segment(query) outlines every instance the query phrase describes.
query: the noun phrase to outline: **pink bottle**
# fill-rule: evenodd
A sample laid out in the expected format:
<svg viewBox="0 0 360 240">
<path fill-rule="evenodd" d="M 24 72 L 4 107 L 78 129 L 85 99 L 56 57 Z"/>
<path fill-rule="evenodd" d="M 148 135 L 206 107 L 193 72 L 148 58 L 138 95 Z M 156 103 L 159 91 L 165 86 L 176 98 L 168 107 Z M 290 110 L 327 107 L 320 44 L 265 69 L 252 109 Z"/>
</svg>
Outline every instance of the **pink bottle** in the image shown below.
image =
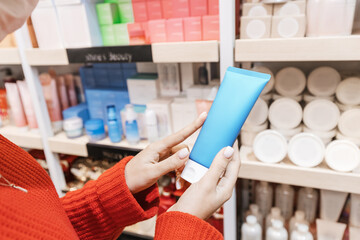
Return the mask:
<svg viewBox="0 0 360 240">
<path fill-rule="evenodd" d="M 202 33 L 203 35 L 202 40 L 219 40 L 219 16 L 217 15 L 213 15 L 211 16 L 203 16 L 202 19 Z"/>
<path fill-rule="evenodd" d="M 148 22 L 148 26 L 150 35 L 150 39 L 151 43 L 165 42 L 167 41 L 166 36 L 166 31 L 165 20 L 163 19 L 161 20 L 152 20 Z"/>
<path fill-rule="evenodd" d="M 16 83 L 5 83 L 5 85 L 7 97 L 9 101 L 12 117 L 14 122 L 17 127 L 26 127 L 27 123 L 23 106 L 21 100 L 18 88 Z"/>
<path fill-rule="evenodd" d="M 166 20 L 166 27 L 167 41 L 170 42 L 177 42 L 184 41 L 184 33 L 183 20 L 182 18 L 178 18 L 176 19 L 170 19 Z"/>
<path fill-rule="evenodd" d="M 36 118 L 34 109 L 32 103 L 31 98 L 27 84 L 25 81 L 17 81 L 17 83 L 21 98 L 23 104 L 26 117 L 28 124 L 30 128 L 34 129 L 38 128 L 37 120 Z"/>
<path fill-rule="evenodd" d="M 69 102 L 66 87 L 65 81 L 65 77 L 63 76 L 59 76 L 56 78 L 58 94 L 60 99 L 61 105 L 61 109 L 64 110 L 68 108 L 69 108 Z"/>
<path fill-rule="evenodd" d="M 162 13 L 162 11 L 161 0 L 147 0 L 146 2 L 147 12 L 148 20 L 152 20 L 161 19 L 163 18 Z"/>
<path fill-rule="evenodd" d="M 135 22 L 143 22 L 148 21 L 147 10 L 147 6 L 145 0 L 132 0 L 132 4 L 134 17 Z"/>
<path fill-rule="evenodd" d="M 208 4 L 207 0 L 190 0 L 190 16 L 203 16 L 208 14 Z"/>
<path fill-rule="evenodd" d="M 172 17 L 175 18 L 189 17 L 190 15 L 190 11 L 189 0 L 172 0 L 173 9 L 172 13 Z"/>
<path fill-rule="evenodd" d="M 184 18 L 184 35 L 185 41 L 201 41 L 202 39 L 202 30 L 201 17 L 187 17 L 189 18 Z"/>
<path fill-rule="evenodd" d="M 76 94 L 75 88 L 74 77 L 72 74 L 65 74 L 65 82 L 68 94 L 68 98 L 69 100 L 70 106 L 76 106 L 78 104 Z"/>
</svg>

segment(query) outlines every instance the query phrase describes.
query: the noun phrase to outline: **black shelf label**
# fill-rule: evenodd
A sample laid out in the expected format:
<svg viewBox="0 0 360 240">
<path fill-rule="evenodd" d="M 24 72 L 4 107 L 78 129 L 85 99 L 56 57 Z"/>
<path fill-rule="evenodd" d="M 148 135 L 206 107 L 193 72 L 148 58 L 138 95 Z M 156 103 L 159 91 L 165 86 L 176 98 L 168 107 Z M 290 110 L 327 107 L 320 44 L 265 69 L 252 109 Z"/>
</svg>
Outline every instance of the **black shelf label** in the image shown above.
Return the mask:
<svg viewBox="0 0 360 240">
<path fill-rule="evenodd" d="M 103 47 L 80 48 L 74 49 L 66 49 L 69 63 L 108 63 L 131 62 L 152 62 L 152 56 L 151 45 L 140 45 L 136 46 L 125 46 Z"/>
<path fill-rule="evenodd" d="M 124 158 L 125 157 L 130 156 L 134 156 L 139 153 L 142 149 L 136 149 L 121 147 L 105 145 L 103 145 L 95 143 L 87 143 L 86 147 L 87 145 L 88 156 L 97 159 L 106 159 L 111 162 L 117 162 Z"/>
</svg>

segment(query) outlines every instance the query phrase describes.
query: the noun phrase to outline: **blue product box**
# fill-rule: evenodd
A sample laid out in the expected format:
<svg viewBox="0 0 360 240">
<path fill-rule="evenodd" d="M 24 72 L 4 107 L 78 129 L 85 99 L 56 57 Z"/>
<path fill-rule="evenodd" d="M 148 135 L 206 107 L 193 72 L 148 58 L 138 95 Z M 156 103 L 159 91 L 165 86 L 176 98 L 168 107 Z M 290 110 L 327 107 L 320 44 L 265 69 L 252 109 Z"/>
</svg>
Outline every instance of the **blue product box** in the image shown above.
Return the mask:
<svg viewBox="0 0 360 240">
<path fill-rule="evenodd" d="M 82 103 L 75 106 L 71 107 L 70 107 L 66 109 L 62 112 L 63 114 L 63 118 L 66 119 L 73 117 L 78 117 L 82 118 L 84 124 L 90 117 L 89 116 L 89 112 L 88 107 L 86 103 Z"/>
<path fill-rule="evenodd" d="M 84 89 L 91 88 L 95 88 L 96 86 L 96 81 L 94 76 L 93 69 L 92 67 L 81 67 L 79 70 L 80 75 L 81 79 Z"/>
</svg>

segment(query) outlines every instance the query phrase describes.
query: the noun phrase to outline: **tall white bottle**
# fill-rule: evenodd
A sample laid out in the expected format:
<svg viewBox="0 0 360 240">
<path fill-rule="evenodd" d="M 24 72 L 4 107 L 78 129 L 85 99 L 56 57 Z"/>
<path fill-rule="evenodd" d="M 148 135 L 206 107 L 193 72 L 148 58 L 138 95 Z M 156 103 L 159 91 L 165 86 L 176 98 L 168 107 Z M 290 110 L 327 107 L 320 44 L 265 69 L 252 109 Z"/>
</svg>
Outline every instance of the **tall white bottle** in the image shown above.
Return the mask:
<svg viewBox="0 0 360 240">
<path fill-rule="evenodd" d="M 242 225 L 241 232 L 241 239 L 244 240 L 262 240 L 262 230 L 260 225 L 257 221 L 256 217 L 252 215 L 250 215 L 246 217 L 246 222 Z"/>
<path fill-rule="evenodd" d="M 158 127 L 157 121 L 157 117 L 154 111 L 150 109 L 146 109 L 145 113 L 146 125 L 146 126 L 148 141 L 151 143 L 156 141 L 159 140 Z"/>
<path fill-rule="evenodd" d="M 313 240 L 313 236 L 312 235 L 309 231 L 309 227 L 307 225 L 303 224 L 299 224 L 298 226 L 297 224 L 297 230 L 293 231 L 291 234 L 290 240 Z"/>
<path fill-rule="evenodd" d="M 298 197 L 297 210 L 299 210 L 304 211 L 305 215 L 305 219 L 310 223 L 313 223 L 315 220 L 317 209 L 318 197 L 318 193 L 315 189 L 311 188 L 302 188 L 299 190 Z"/>
<path fill-rule="evenodd" d="M 266 218 L 266 229 L 267 229 L 272 226 L 273 221 L 276 220 L 281 221 L 284 225 L 284 219 L 281 215 L 281 211 L 278 207 L 274 207 L 270 209 L 272 210 L 271 211 Z"/>
<path fill-rule="evenodd" d="M 256 203 L 259 207 L 260 211 L 263 216 L 267 216 L 273 204 L 273 190 L 271 186 L 270 186 L 268 182 L 265 182 L 261 181 L 256 187 L 256 193 L 255 197 Z"/>
<path fill-rule="evenodd" d="M 305 213 L 303 211 L 297 210 L 299 211 L 296 211 L 294 216 L 290 219 L 289 226 L 289 232 L 290 234 L 294 231 L 296 230 L 298 225 L 301 224 L 309 226 L 309 224 L 305 219 Z"/>
<path fill-rule="evenodd" d="M 288 234 L 286 230 L 282 221 L 278 220 L 274 220 L 273 222 L 272 220 L 272 226 L 267 229 L 266 234 L 266 240 L 288 240 Z"/>
<path fill-rule="evenodd" d="M 285 184 L 281 184 L 276 187 L 275 202 L 275 206 L 279 208 L 280 208 L 282 216 L 283 216 L 286 221 L 290 219 L 291 218 L 293 214 L 294 204 L 294 189 L 290 186 Z"/>
<path fill-rule="evenodd" d="M 246 217 L 250 215 L 252 215 L 256 217 L 257 221 L 263 229 L 263 217 L 259 210 L 259 209 L 258 205 L 254 204 L 250 204 L 249 209 L 246 213 Z"/>
</svg>

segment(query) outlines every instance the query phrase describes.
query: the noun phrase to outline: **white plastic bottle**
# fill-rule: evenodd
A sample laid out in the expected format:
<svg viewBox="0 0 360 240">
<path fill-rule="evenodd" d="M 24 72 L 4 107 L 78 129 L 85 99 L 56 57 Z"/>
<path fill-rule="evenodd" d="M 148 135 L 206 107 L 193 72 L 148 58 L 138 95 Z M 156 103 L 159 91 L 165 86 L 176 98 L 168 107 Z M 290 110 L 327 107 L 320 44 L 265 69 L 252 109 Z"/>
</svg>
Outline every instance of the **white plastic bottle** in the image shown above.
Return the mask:
<svg viewBox="0 0 360 240">
<path fill-rule="evenodd" d="M 294 189 L 290 186 L 285 184 L 281 184 L 276 187 L 275 202 L 275 206 L 279 208 L 280 208 L 282 216 L 283 216 L 285 220 L 289 220 L 292 216 L 293 215 L 294 201 Z"/>
<path fill-rule="evenodd" d="M 273 190 L 271 186 L 266 182 L 261 181 L 256 187 L 256 199 L 255 197 L 256 203 L 259 207 L 260 211 L 263 216 L 267 216 L 267 215 L 270 211 L 271 208 L 273 204 Z"/>
<path fill-rule="evenodd" d="M 278 220 L 275 220 L 272 222 L 272 226 L 267 229 L 266 234 L 266 240 L 288 240 L 288 234 L 286 230 L 282 221 Z"/>
<path fill-rule="evenodd" d="M 263 226 L 263 215 L 260 213 L 258 205 L 254 204 L 250 204 L 249 209 L 246 213 L 246 217 L 250 215 L 252 215 L 256 217 L 257 221 L 260 225 L 262 228 Z"/>
<path fill-rule="evenodd" d="M 248 215 L 250 216 L 247 216 L 246 221 L 242 226 L 241 231 L 241 239 L 244 240 L 261 240 L 262 238 L 262 231 L 261 227 L 257 221 L 256 217 L 252 215 Z"/>
<path fill-rule="evenodd" d="M 272 209 L 271 207 L 271 211 L 270 213 L 266 218 L 266 229 L 267 229 L 272 226 L 272 222 L 275 220 L 279 220 L 280 221 L 284 224 L 284 219 L 281 215 L 281 210 L 277 207 L 273 207 Z"/>
<path fill-rule="evenodd" d="M 302 188 L 299 190 L 298 197 L 297 210 L 299 210 L 304 211 L 305 215 L 305 219 L 310 223 L 313 223 L 315 220 L 317 209 L 318 197 L 318 193 L 315 189 L 311 188 Z"/>
<path fill-rule="evenodd" d="M 137 114 L 131 104 L 127 104 L 126 107 L 125 113 L 126 113 L 125 131 L 125 135 L 128 142 L 132 145 L 136 145 L 140 140 L 138 125 L 137 120 Z"/>
<path fill-rule="evenodd" d="M 313 240 L 313 236 L 312 235 L 309 231 L 309 227 L 307 225 L 303 224 L 299 224 L 298 226 L 297 224 L 297 230 L 296 230 L 293 232 L 291 234 L 290 240 Z"/>
<path fill-rule="evenodd" d="M 296 227 L 300 224 L 309 226 L 309 224 L 305 219 L 305 213 L 303 211 L 297 210 L 299 211 L 296 211 L 294 216 L 290 219 L 289 224 L 289 232 L 290 234 L 298 228 Z"/>
<path fill-rule="evenodd" d="M 154 142 L 158 140 L 159 138 L 158 127 L 157 123 L 157 119 L 156 115 L 154 111 L 150 109 L 148 109 L 145 111 L 146 125 L 148 141 L 150 142 Z"/>
</svg>

